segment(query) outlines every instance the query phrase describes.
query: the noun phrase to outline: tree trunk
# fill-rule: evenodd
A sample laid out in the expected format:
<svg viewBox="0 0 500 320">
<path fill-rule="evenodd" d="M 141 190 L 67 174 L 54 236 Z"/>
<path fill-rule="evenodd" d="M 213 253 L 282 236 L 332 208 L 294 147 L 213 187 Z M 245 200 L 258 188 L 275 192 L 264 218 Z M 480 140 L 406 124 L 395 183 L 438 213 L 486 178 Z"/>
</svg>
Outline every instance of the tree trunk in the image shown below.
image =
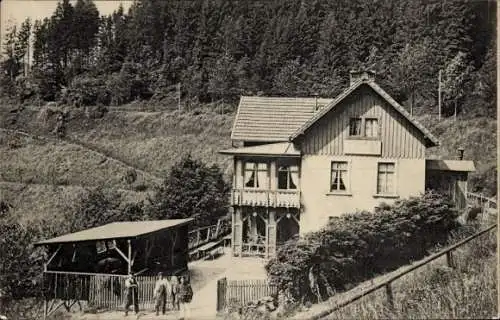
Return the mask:
<svg viewBox="0 0 500 320">
<path fill-rule="evenodd" d="M 454 119 L 456 122 L 457 114 L 457 99 L 455 99 L 454 102 Z"/>
<path fill-rule="evenodd" d="M 410 105 L 410 114 L 413 115 L 413 111 L 414 99 L 414 92 L 413 90 L 411 94 Z"/>
</svg>

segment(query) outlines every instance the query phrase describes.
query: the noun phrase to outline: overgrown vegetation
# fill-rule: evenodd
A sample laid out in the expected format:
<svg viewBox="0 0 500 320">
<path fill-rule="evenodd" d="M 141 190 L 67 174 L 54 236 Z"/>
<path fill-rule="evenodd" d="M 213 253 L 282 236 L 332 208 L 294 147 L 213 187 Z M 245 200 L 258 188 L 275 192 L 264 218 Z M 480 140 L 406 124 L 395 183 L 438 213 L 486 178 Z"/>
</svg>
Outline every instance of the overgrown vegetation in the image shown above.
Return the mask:
<svg viewBox="0 0 500 320">
<path fill-rule="evenodd" d="M 445 243 L 451 231 L 459 226 L 456 220 L 458 213 L 448 199 L 434 192 L 429 192 L 422 196 L 398 201 L 393 205 L 382 205 L 373 212 L 359 212 L 332 218 L 326 227 L 320 231 L 308 234 L 301 239 L 289 241 L 278 250 L 276 258 L 272 259 L 266 267 L 271 281 L 278 285 L 279 289 L 298 302 L 304 299 L 312 300 L 314 296 L 309 286 L 309 273 L 312 267 L 317 277 L 320 291 L 323 296 L 327 296 L 329 287 L 342 291 L 359 282 L 394 269 L 400 266 L 423 257 L 438 244 Z"/>
<path fill-rule="evenodd" d="M 217 165 L 208 166 L 188 155 L 184 158 L 173 167 L 162 185 L 158 188 L 153 199 L 151 199 L 151 205 L 147 207 L 147 216 L 154 219 L 185 218 L 193 218 L 195 225 L 202 226 L 213 225 L 219 218 L 227 215 L 229 206 L 229 193 L 230 187 L 223 178 L 223 174 Z"/>
<path fill-rule="evenodd" d="M 393 284 L 394 308 L 389 307 L 384 290 L 375 293 L 333 313 L 325 319 L 439 319 L 490 318 L 497 313 L 497 292 L 496 281 L 497 277 L 496 262 L 496 232 L 493 231 L 476 239 L 453 252 L 455 268 L 451 269 L 443 265 L 445 260 L 437 261 L 425 269 L 405 276 Z"/>
<path fill-rule="evenodd" d="M 8 30 L 3 45 L 6 58 L 2 64 L 2 93 L 20 101 L 55 100 L 75 106 L 92 105 L 119 105 L 136 100 L 147 100 L 153 103 L 163 102 L 176 107 L 177 83 L 181 84 L 183 104 L 214 101 L 236 102 L 240 94 L 256 94 L 302 96 L 318 92 L 321 96 L 334 97 L 348 84 L 348 70 L 369 67 L 380 74 L 379 82 L 399 101 L 407 101 L 408 109 L 421 114 L 429 113 L 437 104 L 438 71 L 443 70 L 443 115 L 450 116 L 456 112 L 495 116 L 496 78 L 495 20 L 496 2 L 457 0 L 444 3 L 438 0 L 398 1 L 373 1 L 355 0 L 330 1 L 318 0 L 310 1 L 288 0 L 240 3 L 230 1 L 202 0 L 179 2 L 144 0 L 134 2 L 127 13 L 121 6 L 111 15 L 101 17 L 92 0 L 61 0 L 51 17 L 35 21 L 26 20 L 19 26 L 12 24 Z M 29 34 L 33 34 L 33 60 L 27 56 Z M 33 68 L 26 68 L 30 61 Z"/>
</svg>

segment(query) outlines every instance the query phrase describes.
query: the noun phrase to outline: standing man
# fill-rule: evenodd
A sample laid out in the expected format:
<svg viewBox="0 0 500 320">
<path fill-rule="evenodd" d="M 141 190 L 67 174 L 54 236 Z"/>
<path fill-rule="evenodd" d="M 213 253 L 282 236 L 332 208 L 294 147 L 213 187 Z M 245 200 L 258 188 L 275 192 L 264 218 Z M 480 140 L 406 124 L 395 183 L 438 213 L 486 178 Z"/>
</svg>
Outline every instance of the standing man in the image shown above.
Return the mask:
<svg viewBox="0 0 500 320">
<path fill-rule="evenodd" d="M 138 315 L 139 308 L 138 307 L 139 302 L 138 299 L 138 286 L 137 282 L 132 273 L 130 273 L 125 281 L 125 292 L 126 296 L 125 315 L 126 317 L 128 314 L 128 310 L 131 305 L 133 305 L 135 314 Z"/>
<path fill-rule="evenodd" d="M 188 319 L 190 315 L 189 303 L 192 301 L 193 293 L 191 285 L 190 285 L 185 276 L 180 277 L 180 283 L 178 286 L 178 294 L 177 292 L 179 302 L 181 319 Z"/>
<path fill-rule="evenodd" d="M 178 295 L 177 295 L 179 287 L 179 284 L 177 276 L 175 276 L 175 275 L 171 277 L 170 286 L 171 286 L 171 290 L 172 306 L 173 310 L 179 310 L 179 306 Z"/>
<path fill-rule="evenodd" d="M 166 305 L 167 289 L 166 280 L 161 271 L 158 274 L 158 279 L 156 282 L 154 290 L 154 297 L 156 301 L 155 308 L 156 313 L 157 317 L 159 314 L 160 306 L 162 310 L 162 314 L 165 315 L 166 309 Z"/>
</svg>

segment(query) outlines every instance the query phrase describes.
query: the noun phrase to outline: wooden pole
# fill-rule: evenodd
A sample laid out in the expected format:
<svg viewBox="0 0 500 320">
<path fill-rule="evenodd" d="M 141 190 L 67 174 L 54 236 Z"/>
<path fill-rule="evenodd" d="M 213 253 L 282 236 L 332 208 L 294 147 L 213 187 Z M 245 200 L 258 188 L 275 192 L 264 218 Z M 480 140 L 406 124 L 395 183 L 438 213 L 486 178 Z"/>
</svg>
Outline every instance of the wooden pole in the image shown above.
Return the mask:
<svg viewBox="0 0 500 320">
<path fill-rule="evenodd" d="M 438 91 L 438 116 L 439 122 L 441 119 L 441 80 L 442 72 L 443 71 L 439 70 L 439 74 L 438 78 L 439 82 Z"/>
<path fill-rule="evenodd" d="M 180 81 L 177 85 L 177 89 L 178 101 L 178 111 L 181 112 L 181 84 Z"/>
<path fill-rule="evenodd" d="M 451 250 L 446 253 L 446 256 L 448 267 L 453 268 L 454 268 L 453 257 L 452 252 Z"/>
<path fill-rule="evenodd" d="M 128 246 L 128 273 L 130 274 L 132 271 L 132 253 L 131 240 L 127 240 Z"/>
<path fill-rule="evenodd" d="M 394 307 L 394 303 L 393 294 L 391 286 L 391 282 L 388 282 L 385 286 L 386 290 L 386 293 L 388 301 L 390 308 L 392 308 Z"/>
</svg>

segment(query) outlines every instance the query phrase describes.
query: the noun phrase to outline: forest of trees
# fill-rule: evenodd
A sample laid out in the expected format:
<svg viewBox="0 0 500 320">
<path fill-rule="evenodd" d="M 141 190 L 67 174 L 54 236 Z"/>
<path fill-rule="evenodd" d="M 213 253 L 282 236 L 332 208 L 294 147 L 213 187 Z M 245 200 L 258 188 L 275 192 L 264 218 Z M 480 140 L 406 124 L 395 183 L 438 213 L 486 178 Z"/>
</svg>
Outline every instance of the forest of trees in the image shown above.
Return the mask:
<svg viewBox="0 0 500 320">
<path fill-rule="evenodd" d="M 165 102 L 180 82 L 183 100 L 198 103 L 221 101 L 233 103 L 242 95 L 270 95 L 309 96 L 316 93 L 323 97 L 333 97 L 347 86 L 350 70 L 363 68 L 374 70 L 382 87 L 416 113 L 437 112 L 438 74 L 442 70 L 443 110 L 445 116 L 454 114 L 455 110 L 466 115 L 495 116 L 496 112 L 496 1 L 442 0 L 395 1 L 391 0 L 286 0 L 264 1 L 204 0 L 181 1 L 173 0 L 137 0 L 126 13 L 121 6 L 111 15 L 101 16 L 92 0 L 78 0 L 72 5 L 69 0 L 62 0 L 52 16 L 41 21 L 25 21 L 19 25 L 12 24 L 4 38 L 1 80 L 1 94 L 23 102 L 36 100 L 60 102 L 71 105 L 120 105 L 136 100 L 148 100 L 155 103 Z"/>
</svg>

